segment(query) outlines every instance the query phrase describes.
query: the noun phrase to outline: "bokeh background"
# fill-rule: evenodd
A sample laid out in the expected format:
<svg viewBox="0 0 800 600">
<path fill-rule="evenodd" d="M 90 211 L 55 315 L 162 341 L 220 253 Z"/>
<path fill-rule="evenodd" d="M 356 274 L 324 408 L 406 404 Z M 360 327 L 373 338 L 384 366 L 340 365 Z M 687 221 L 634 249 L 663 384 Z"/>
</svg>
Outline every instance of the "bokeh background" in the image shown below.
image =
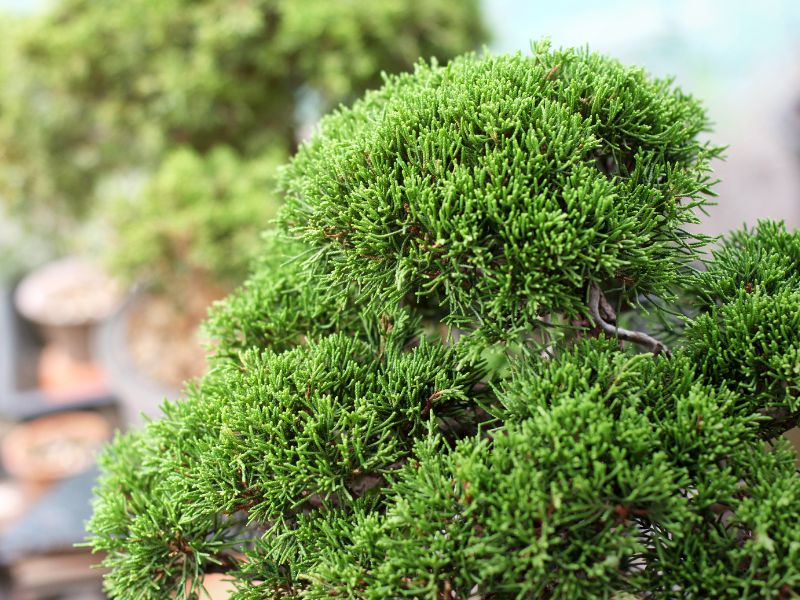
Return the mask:
<svg viewBox="0 0 800 600">
<path fill-rule="evenodd" d="M 730 146 L 726 161 L 717 165 L 719 203 L 703 227 L 706 232 L 718 234 L 762 218 L 784 219 L 793 226 L 800 224 L 800 182 L 798 178 L 800 105 L 800 3 L 789 0 L 767 0 L 760 2 L 713 0 L 663 0 L 655 1 L 611 0 L 601 3 L 577 0 L 558 2 L 518 2 L 514 0 L 485 0 L 486 17 L 496 35 L 491 47 L 502 52 L 527 48 L 527 38 L 549 35 L 556 44 L 571 46 L 587 44 L 593 49 L 616 56 L 624 62 L 644 65 L 653 75 L 673 76 L 684 90 L 703 99 L 715 124 L 714 140 Z"/>
<path fill-rule="evenodd" d="M 267 83 L 258 68 L 240 70 L 242 56 L 226 56 L 224 64 L 238 65 L 233 82 L 253 84 L 256 92 L 245 104 L 256 126 L 208 128 L 186 120 L 174 124 L 174 113 L 147 104 L 148 94 L 127 93 L 125 77 L 142 65 L 157 75 L 168 61 L 175 61 L 175 79 L 189 78 L 180 60 L 213 67 L 216 52 L 257 51 L 228 45 L 224 26 L 210 32 L 212 53 L 175 57 L 170 36 L 148 41 L 142 54 L 129 54 L 145 31 L 122 30 L 138 16 L 117 18 L 130 5 L 120 0 L 0 0 L 0 598 L 26 600 L 102 598 L 99 571 L 88 569 L 98 559 L 73 545 L 84 538 L 83 523 L 89 515 L 96 449 L 117 429 L 141 426 L 143 413 L 156 416 L 161 400 L 180 396 L 180 382 L 203 372 L 204 339 L 197 329 L 209 305 L 243 280 L 249 255 L 257 253 L 259 224 L 268 222 L 281 199 L 272 190 L 276 170 L 328 107 L 356 96 L 379 81 L 379 71 L 409 69 L 417 54 L 432 50 L 442 58 L 486 44 L 492 52 L 528 51 L 531 41 L 548 35 L 556 46 L 586 45 L 661 76 L 674 76 L 678 85 L 704 101 L 714 125 L 713 140 L 729 146 L 726 159 L 716 165 L 718 199 L 699 229 L 714 236 L 763 218 L 784 219 L 791 228 L 800 227 L 800 3 L 796 0 L 605 0 L 475 0 L 476 10 L 452 11 L 443 1 L 387 0 L 382 32 L 372 30 L 366 3 L 355 0 L 297 0 L 296 35 L 310 35 L 308 23 L 325 23 L 318 38 L 299 41 L 309 54 Z M 157 97 L 186 103 L 183 118 L 233 87 L 223 78 L 201 78 L 187 90 L 138 81 Z M 231 12 L 259 2 L 196 1 L 219 7 L 219 22 L 235 28 L 250 26 Z M 71 28 L 58 24 L 100 5 L 91 22 Z M 80 78 L 80 64 L 115 64 L 100 76 Z M 302 52 L 276 49 L 271 73 Z M 36 24 L 61 10 L 36 41 Z M 354 61 L 361 43 L 373 53 L 369 61 Z M 90 42 L 101 29 L 110 46 Z M 88 186 L 82 175 L 104 172 Z M 289 76 L 297 69 L 307 74 L 304 81 Z M 97 102 L 111 90 L 114 102 Z M 28 40 L 22 53 L 18 47 L 20 37 Z"/>
</svg>

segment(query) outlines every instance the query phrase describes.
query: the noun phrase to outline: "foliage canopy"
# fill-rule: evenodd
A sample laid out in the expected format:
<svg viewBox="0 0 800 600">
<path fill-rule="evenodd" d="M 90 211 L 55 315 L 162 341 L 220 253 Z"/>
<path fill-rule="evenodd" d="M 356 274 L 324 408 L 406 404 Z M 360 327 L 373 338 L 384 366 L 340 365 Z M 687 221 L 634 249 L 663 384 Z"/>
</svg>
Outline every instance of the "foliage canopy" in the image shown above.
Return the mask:
<svg viewBox="0 0 800 600">
<path fill-rule="evenodd" d="M 708 124 L 700 104 L 667 82 L 585 50 L 554 50 L 542 42 L 527 56 L 464 56 L 445 66 L 421 63 L 413 74 L 388 77 L 383 88 L 330 115 L 284 170 L 281 185 L 287 200 L 246 285 L 216 306 L 206 327 L 217 340 L 208 374 L 144 430 L 120 436 L 104 454 L 89 544 L 106 553 L 108 593 L 117 598 L 198 598 L 204 573 L 224 571 L 235 581 L 237 600 L 264 598 L 791 598 L 800 588 L 800 479 L 782 433 L 800 420 L 798 324 L 800 286 L 785 255 L 799 248 L 800 235 L 772 222 L 730 236 L 700 275 L 691 268 L 705 241 L 684 229 L 710 194 L 709 162 L 720 150 L 697 139 Z M 643 297 L 659 297 L 664 308 L 676 292 L 694 300 L 681 340 L 671 353 L 649 335 L 617 326 L 617 314 L 639 309 Z"/>
</svg>

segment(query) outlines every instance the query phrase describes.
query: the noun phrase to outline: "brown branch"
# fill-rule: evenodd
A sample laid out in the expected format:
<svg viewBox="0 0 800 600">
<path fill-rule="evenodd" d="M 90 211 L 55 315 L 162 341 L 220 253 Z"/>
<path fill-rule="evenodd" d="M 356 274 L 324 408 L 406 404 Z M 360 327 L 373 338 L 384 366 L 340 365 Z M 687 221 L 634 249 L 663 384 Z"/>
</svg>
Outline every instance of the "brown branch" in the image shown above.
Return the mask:
<svg viewBox="0 0 800 600">
<path fill-rule="evenodd" d="M 599 303 L 600 315 L 608 322 L 614 324 L 616 323 L 617 316 L 615 311 L 603 293 L 601 292 L 599 299 Z"/>
<path fill-rule="evenodd" d="M 763 408 L 757 412 L 771 421 L 762 427 L 762 432 L 769 438 L 774 438 L 795 427 L 800 423 L 800 412 L 790 412 L 786 407 L 778 406 Z"/>
<path fill-rule="evenodd" d="M 643 332 L 628 330 L 606 321 L 601 314 L 601 307 L 603 312 L 610 319 L 616 316 L 604 294 L 597 284 L 593 283 L 590 288 L 589 307 L 591 316 L 595 322 L 605 333 L 626 341 L 630 341 L 648 348 L 649 351 L 656 355 L 663 353 L 669 357 L 671 354 L 668 348 L 661 342 Z"/>
</svg>

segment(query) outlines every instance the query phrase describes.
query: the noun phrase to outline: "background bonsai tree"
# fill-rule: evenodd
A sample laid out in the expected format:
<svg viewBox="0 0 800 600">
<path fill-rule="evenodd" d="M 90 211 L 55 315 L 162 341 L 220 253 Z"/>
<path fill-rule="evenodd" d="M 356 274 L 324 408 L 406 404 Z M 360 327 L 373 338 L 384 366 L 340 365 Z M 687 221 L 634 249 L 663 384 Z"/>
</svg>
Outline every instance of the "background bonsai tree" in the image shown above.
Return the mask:
<svg viewBox="0 0 800 600">
<path fill-rule="evenodd" d="M 278 206 L 277 195 L 273 193 L 278 166 L 285 154 L 278 150 L 245 159 L 228 146 L 218 146 L 205 156 L 190 148 L 179 148 L 169 153 L 138 195 L 112 203 L 108 211 L 113 232 L 107 241 L 110 250 L 106 261 L 111 272 L 128 285 L 140 285 L 145 293 L 132 309 L 128 325 L 128 346 L 138 368 L 157 380 L 177 386 L 185 379 L 200 375 L 205 367 L 205 350 L 198 336 L 198 327 L 212 302 L 224 296 L 245 279 L 249 262 L 260 246 L 260 234 L 274 217 Z"/>
<path fill-rule="evenodd" d="M 133 308 L 127 339 L 137 366 L 156 379 L 174 384 L 203 372 L 203 352 L 195 332 L 210 302 L 223 296 L 244 279 L 245 267 L 279 203 L 271 187 L 278 165 L 286 160 L 318 111 L 325 111 L 379 83 L 382 70 L 407 70 L 420 55 L 446 59 L 480 44 L 485 38 L 476 0 L 451 5 L 443 0 L 422 3 L 415 0 L 373 3 L 282 0 L 192 0 L 104 2 L 61 0 L 40 17 L 22 24 L 10 41 L 0 105 L 0 199 L 41 237 L 58 240 L 54 252 L 77 250 L 108 257 L 113 274 L 155 292 Z M 153 352 L 159 338 L 171 340 L 163 355 Z"/>
<path fill-rule="evenodd" d="M 243 159 L 228 146 L 218 146 L 205 156 L 187 148 L 179 148 L 169 154 L 136 198 L 118 201 L 111 214 L 116 237 L 110 261 L 114 271 L 128 281 L 146 280 L 163 291 L 171 292 L 208 286 L 233 287 L 245 279 L 250 261 L 258 252 L 260 233 L 275 216 L 278 207 L 275 196 L 269 193 L 274 186 L 278 167 L 284 158 L 281 152 L 263 153 L 251 159 Z"/>
<path fill-rule="evenodd" d="M 800 334 L 799 237 L 770 222 L 734 235 L 717 251 L 704 274 L 690 268 L 705 241 L 685 229 L 710 192 L 709 162 L 720 149 L 697 138 L 708 124 L 701 106 L 670 83 L 584 50 L 553 50 L 543 42 L 528 56 L 464 56 L 445 66 L 420 63 L 413 74 L 389 77 L 382 88 L 324 119 L 317 135 L 302 146 L 281 177 L 286 203 L 247 284 L 216 306 L 206 328 L 218 339 L 208 374 L 145 428 L 117 438 L 104 454 L 89 544 L 105 554 L 108 593 L 116 598 L 198 597 L 204 574 L 223 571 L 236 582 L 235 598 L 669 598 L 791 598 L 800 590 L 800 486 L 792 451 L 779 435 L 800 417 Z M 670 350 L 648 333 L 616 326 L 624 311 L 667 309 L 677 293 L 693 299 L 695 318 L 686 317 L 681 342 Z"/>
<path fill-rule="evenodd" d="M 303 103 L 306 112 L 325 111 L 379 83 L 381 71 L 407 70 L 419 56 L 448 58 L 478 45 L 486 38 L 476 1 L 458 2 L 403 0 L 382 3 L 328 2 L 321 0 L 251 0 L 230 3 L 226 0 L 94 2 L 90 0 L 60 0 L 40 16 L 15 23 L 0 68 L 4 76 L 0 99 L 0 198 L 8 206 L 29 217 L 32 224 L 51 235 L 62 233 L 70 222 L 83 220 L 100 200 L 108 199 L 108 180 L 148 176 L 175 147 L 187 147 L 204 156 L 220 145 L 229 146 L 245 159 L 282 149 L 285 154 L 296 148 L 299 127 L 310 117 L 296 107 Z"/>
</svg>

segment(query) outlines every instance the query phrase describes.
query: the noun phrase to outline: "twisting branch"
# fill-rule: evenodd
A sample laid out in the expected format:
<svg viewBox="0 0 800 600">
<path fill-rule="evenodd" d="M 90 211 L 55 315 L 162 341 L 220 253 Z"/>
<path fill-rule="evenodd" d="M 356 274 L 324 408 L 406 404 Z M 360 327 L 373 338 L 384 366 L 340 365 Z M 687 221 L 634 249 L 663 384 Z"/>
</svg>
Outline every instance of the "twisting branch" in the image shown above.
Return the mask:
<svg viewBox="0 0 800 600">
<path fill-rule="evenodd" d="M 615 311 L 601 290 L 599 300 L 599 305 L 600 315 L 603 319 L 609 323 L 616 324 L 617 315 Z"/>
<path fill-rule="evenodd" d="M 643 332 L 627 330 L 607 321 L 616 321 L 615 313 L 600 287 L 595 282 L 590 287 L 589 306 L 591 316 L 599 327 L 606 333 L 626 341 L 630 341 L 646 347 L 655 355 L 660 354 L 671 355 L 669 349 L 661 342 Z"/>
</svg>

